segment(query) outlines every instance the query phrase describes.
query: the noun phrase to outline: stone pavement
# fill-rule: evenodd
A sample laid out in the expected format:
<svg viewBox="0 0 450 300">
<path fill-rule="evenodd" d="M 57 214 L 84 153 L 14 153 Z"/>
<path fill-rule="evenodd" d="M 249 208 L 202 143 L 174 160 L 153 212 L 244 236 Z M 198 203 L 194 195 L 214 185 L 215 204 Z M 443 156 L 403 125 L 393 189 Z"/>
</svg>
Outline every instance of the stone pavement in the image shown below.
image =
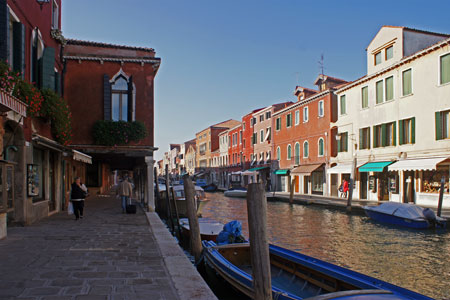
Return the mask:
<svg viewBox="0 0 450 300">
<path fill-rule="evenodd" d="M 99 196 L 86 200 L 84 220 L 75 221 L 73 216 L 68 216 L 66 212 L 59 213 L 30 226 L 8 228 L 8 237 L 0 242 L 0 299 L 73 299 L 82 300 L 111 299 L 185 299 L 177 288 L 170 275 L 156 238 L 143 211 L 139 207 L 136 215 L 122 214 L 119 202 L 116 198 L 108 196 Z M 191 276 L 197 281 L 197 277 Z"/>
</svg>

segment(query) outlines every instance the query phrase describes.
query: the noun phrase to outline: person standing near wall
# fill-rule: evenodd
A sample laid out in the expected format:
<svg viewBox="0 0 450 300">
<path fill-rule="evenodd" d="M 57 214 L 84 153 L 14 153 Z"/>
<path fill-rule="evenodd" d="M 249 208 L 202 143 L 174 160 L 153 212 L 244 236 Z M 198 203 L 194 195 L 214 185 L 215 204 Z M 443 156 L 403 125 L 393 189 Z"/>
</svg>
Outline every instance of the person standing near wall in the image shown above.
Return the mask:
<svg viewBox="0 0 450 300">
<path fill-rule="evenodd" d="M 83 218 L 84 208 L 84 202 L 87 195 L 87 189 L 85 185 L 81 183 L 81 179 L 80 177 L 76 177 L 74 183 L 72 183 L 71 190 L 71 201 L 72 203 L 75 216 L 75 220 L 80 220 L 78 219 Z"/>
</svg>

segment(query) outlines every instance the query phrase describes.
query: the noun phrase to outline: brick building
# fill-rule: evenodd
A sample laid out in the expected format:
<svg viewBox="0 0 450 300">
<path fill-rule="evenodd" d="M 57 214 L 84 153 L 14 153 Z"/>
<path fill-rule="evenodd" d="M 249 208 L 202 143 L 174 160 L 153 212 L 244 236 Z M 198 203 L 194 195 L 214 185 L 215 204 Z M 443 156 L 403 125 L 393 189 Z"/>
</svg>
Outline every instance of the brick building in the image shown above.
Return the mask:
<svg viewBox="0 0 450 300">
<path fill-rule="evenodd" d="M 336 155 L 336 142 L 330 124 L 337 120 L 337 105 L 334 91 L 336 87 L 345 83 L 343 80 L 320 74 L 315 83 L 320 90 L 314 90 L 296 86 L 295 95 L 299 98 L 297 102 L 273 114 L 274 129 L 273 138 L 275 157 L 279 162 L 279 168 L 285 172 L 279 170 L 276 184 L 279 189 L 286 191 L 290 189 L 286 175 L 288 170 L 294 180 L 294 193 L 313 194 L 327 194 L 326 171 L 329 166 L 329 158 Z"/>
<path fill-rule="evenodd" d="M 88 167 L 86 181 L 91 190 L 105 191 L 113 184 L 111 173 L 116 170 L 127 172 L 133 175 L 138 199 L 154 207 L 153 196 L 153 151 L 158 150 L 154 146 L 154 79 L 157 73 L 161 59 L 155 56 L 155 50 L 151 48 L 137 47 L 76 40 L 68 40 L 64 50 L 65 75 L 64 80 L 64 92 L 71 108 L 73 119 L 73 127 L 78 129 L 74 132 L 72 143 L 74 148 L 87 153 L 93 157 L 94 163 Z M 137 129 L 147 133 L 134 138 L 134 141 L 128 140 L 128 134 L 135 134 Z M 131 132 L 126 128 L 138 128 Z M 113 129 L 123 133 L 118 134 Z M 103 140 L 106 136 L 110 140 Z"/>
</svg>

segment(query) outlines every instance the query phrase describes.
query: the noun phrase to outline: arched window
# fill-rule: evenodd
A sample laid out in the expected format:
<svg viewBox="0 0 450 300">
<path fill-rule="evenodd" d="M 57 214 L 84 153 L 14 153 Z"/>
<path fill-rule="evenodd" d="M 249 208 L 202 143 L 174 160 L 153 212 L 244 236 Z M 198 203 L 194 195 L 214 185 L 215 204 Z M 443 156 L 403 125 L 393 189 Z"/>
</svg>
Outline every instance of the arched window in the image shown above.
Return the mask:
<svg viewBox="0 0 450 300">
<path fill-rule="evenodd" d="M 300 147 L 299 143 L 296 143 L 295 146 L 295 152 L 294 157 L 295 161 L 295 165 L 299 165 L 300 163 Z"/>
<path fill-rule="evenodd" d="M 112 120 L 115 121 L 123 120 L 124 121 L 128 121 L 128 110 L 129 112 L 128 105 L 128 84 L 127 80 L 120 75 L 112 85 Z"/>
<path fill-rule="evenodd" d="M 308 141 L 305 141 L 303 145 L 303 156 L 304 158 L 308 158 L 309 154 L 309 145 Z"/>
<path fill-rule="evenodd" d="M 324 142 L 323 138 L 320 138 L 318 142 L 318 155 L 319 157 L 324 155 Z"/>
<path fill-rule="evenodd" d="M 277 147 L 277 153 L 276 151 L 277 159 L 279 162 L 281 159 L 281 151 L 280 147 Z"/>
<path fill-rule="evenodd" d="M 291 160 L 292 153 L 291 152 L 291 146 L 290 143 L 287 147 L 287 160 Z"/>
</svg>

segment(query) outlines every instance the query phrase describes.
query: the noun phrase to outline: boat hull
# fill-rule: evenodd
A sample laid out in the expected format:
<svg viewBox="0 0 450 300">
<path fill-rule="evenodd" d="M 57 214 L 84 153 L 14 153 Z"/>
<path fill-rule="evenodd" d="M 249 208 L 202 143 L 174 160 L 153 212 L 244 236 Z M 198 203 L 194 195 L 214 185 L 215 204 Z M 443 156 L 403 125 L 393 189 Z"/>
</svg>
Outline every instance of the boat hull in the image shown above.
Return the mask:
<svg viewBox="0 0 450 300">
<path fill-rule="evenodd" d="M 430 298 L 388 283 L 335 265 L 270 244 L 269 250 L 271 257 L 272 289 L 272 295 L 274 299 L 361 299 L 417 299 L 430 300 Z M 223 246 L 217 246 L 212 242 L 203 241 L 206 264 L 213 269 L 230 284 L 249 297 L 254 298 L 251 272 L 243 266 L 239 267 L 236 263 L 244 260 L 239 256 L 245 256 L 244 252 L 249 250 L 249 244 L 235 244 Z M 277 270 L 293 272 L 281 277 L 273 266 L 281 267 Z M 304 279 L 305 284 L 295 285 Z M 335 282 L 331 285 L 323 284 L 327 282 Z M 235 263 L 229 260 L 225 256 L 230 257 Z M 318 285 L 312 290 L 313 284 Z M 283 283 L 278 279 L 283 278 Z M 321 277 L 322 281 L 317 280 Z"/>
<path fill-rule="evenodd" d="M 244 198 L 246 198 L 247 194 L 247 191 L 245 190 L 227 190 L 229 191 L 225 191 L 224 194 L 227 197 Z"/>
<path fill-rule="evenodd" d="M 365 212 L 368 217 L 372 219 L 381 223 L 395 225 L 412 228 L 419 229 L 426 229 L 431 227 L 431 225 L 428 221 L 424 220 L 413 220 L 392 215 L 382 213 L 374 211 L 369 209 L 365 209 Z"/>
</svg>

